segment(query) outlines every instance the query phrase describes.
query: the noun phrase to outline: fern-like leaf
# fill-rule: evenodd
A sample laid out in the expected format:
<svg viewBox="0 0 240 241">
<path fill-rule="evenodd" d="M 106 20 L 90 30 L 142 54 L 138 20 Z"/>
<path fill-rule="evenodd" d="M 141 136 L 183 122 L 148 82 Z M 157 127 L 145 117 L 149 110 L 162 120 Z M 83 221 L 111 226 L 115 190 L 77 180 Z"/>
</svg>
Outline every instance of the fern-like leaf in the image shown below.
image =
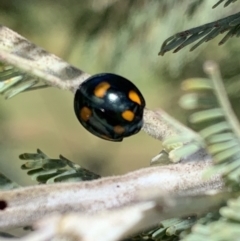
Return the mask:
<svg viewBox="0 0 240 241">
<path fill-rule="evenodd" d="M 76 182 L 96 179 L 100 178 L 100 176 L 74 163 L 62 156 L 57 159 L 50 158 L 40 150 L 38 148 L 37 153 L 24 153 L 19 156 L 20 159 L 26 161 L 21 167 L 24 170 L 28 170 L 27 174 L 31 176 L 32 179 L 37 181 L 40 183 L 48 183 L 46 184 L 57 182 Z"/>
<path fill-rule="evenodd" d="M 221 3 L 225 2 L 224 5 L 224 7 L 226 7 L 232 3 L 236 2 L 238 0 L 220 0 L 212 7 L 215 8 L 221 4 Z"/>
<path fill-rule="evenodd" d="M 229 200 L 226 205 L 220 208 L 219 212 L 208 213 L 207 215 L 199 219 L 193 227 L 190 234 L 183 235 L 182 241 L 194 241 L 196 240 L 203 241 L 207 239 L 208 241 L 223 240 L 239 240 L 240 232 L 240 197 Z M 236 197 L 240 193 L 235 193 Z"/>
<path fill-rule="evenodd" d="M 237 13 L 222 19 L 190 29 L 180 32 L 172 36 L 165 40 L 161 47 L 159 54 L 163 56 L 165 53 L 173 50 L 173 54 L 177 52 L 183 48 L 197 41 L 197 43 L 190 48 L 190 51 L 192 51 L 205 42 L 207 42 L 213 39 L 222 33 L 226 33 L 223 39 L 219 42 L 219 46 L 225 43 L 229 38 L 234 37 L 239 37 L 240 33 L 240 13 Z"/>
<path fill-rule="evenodd" d="M 219 71 L 214 63 L 208 63 L 206 70 L 210 76 L 210 79 L 190 79 L 183 82 L 183 89 L 189 92 L 182 97 L 180 101 L 181 106 L 190 112 L 189 121 L 194 129 L 197 130 L 200 135 L 204 140 L 208 151 L 213 157 L 215 165 L 210 169 L 208 174 L 211 175 L 217 173 L 221 173 L 225 179 L 229 184 L 230 187 L 234 187 L 234 185 L 238 185 L 238 181 L 240 180 L 240 131 L 239 124 L 232 110 L 222 83 L 221 77 Z"/>
<path fill-rule="evenodd" d="M 196 221 L 196 216 L 192 216 L 185 219 L 181 218 L 175 218 L 166 220 L 161 222 L 158 227 L 152 229 L 144 232 L 136 236 L 126 239 L 123 240 L 126 241 L 131 241 L 135 240 L 140 241 L 153 241 L 151 240 L 158 241 L 175 241 L 179 240 L 179 236 L 183 231 L 187 232 L 193 225 Z"/>
<path fill-rule="evenodd" d="M 44 88 L 48 87 L 50 86 L 41 84 L 41 82 L 39 78 L 29 75 L 23 72 L 18 70 L 14 67 L 2 64 L 1 63 L 0 70 L 0 94 L 4 95 L 6 99 L 8 99 L 22 92 L 29 90 Z"/>
<path fill-rule="evenodd" d="M 16 183 L 12 181 L 4 175 L 1 172 L 0 174 L 0 190 L 9 190 L 17 188 L 21 187 Z"/>
</svg>

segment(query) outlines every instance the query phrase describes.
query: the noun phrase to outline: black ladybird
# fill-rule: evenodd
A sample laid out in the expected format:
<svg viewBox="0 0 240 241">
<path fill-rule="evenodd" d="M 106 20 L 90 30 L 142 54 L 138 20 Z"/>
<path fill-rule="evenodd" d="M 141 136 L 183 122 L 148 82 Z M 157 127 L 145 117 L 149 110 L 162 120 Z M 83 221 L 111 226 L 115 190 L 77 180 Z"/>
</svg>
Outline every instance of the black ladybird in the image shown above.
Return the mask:
<svg viewBox="0 0 240 241">
<path fill-rule="evenodd" d="M 122 141 L 124 137 L 127 137 L 137 133 L 141 130 L 143 123 L 143 113 L 145 105 L 145 101 L 143 96 L 136 86 L 131 82 L 125 78 L 115 74 L 105 73 L 92 76 L 83 82 L 76 91 L 74 101 L 74 108 L 76 116 L 82 125 L 91 133 L 103 139 L 111 141 Z"/>
</svg>

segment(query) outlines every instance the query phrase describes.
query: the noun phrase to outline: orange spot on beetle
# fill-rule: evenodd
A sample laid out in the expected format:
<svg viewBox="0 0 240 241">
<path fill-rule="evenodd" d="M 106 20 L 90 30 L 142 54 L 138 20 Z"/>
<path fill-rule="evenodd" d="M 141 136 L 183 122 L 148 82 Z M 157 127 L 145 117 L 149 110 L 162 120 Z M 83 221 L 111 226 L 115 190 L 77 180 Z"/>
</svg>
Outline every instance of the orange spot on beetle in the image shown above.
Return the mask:
<svg viewBox="0 0 240 241">
<path fill-rule="evenodd" d="M 110 84 L 106 82 L 100 82 L 102 83 L 98 84 L 94 90 L 94 94 L 96 97 L 103 98 L 106 93 L 106 91 L 110 88 Z"/>
<path fill-rule="evenodd" d="M 122 134 L 125 130 L 125 128 L 119 125 L 115 126 L 114 127 L 114 132 L 118 134 Z"/>
<path fill-rule="evenodd" d="M 134 102 L 139 103 L 137 104 L 141 105 L 141 101 L 139 96 L 135 91 L 131 90 L 129 93 L 129 95 L 128 95 L 130 99 Z"/>
<path fill-rule="evenodd" d="M 127 110 L 122 113 L 122 117 L 126 120 L 131 122 L 134 118 L 135 114 L 131 111 L 129 110 Z"/>
<path fill-rule="evenodd" d="M 87 107 L 83 107 L 80 111 L 80 117 L 84 122 L 85 120 L 85 122 L 89 120 L 90 116 L 92 115 L 92 111 L 88 108 Z"/>
</svg>

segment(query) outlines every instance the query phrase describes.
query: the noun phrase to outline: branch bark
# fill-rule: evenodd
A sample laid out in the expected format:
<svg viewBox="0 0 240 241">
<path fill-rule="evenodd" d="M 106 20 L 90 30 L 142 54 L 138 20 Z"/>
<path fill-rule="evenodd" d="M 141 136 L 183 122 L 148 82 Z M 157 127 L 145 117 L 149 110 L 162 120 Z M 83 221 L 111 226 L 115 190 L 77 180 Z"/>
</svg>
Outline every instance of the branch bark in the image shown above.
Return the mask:
<svg viewBox="0 0 240 241">
<path fill-rule="evenodd" d="M 95 213 L 107 209 L 112 209 L 122 207 L 134 203 L 140 191 L 146 191 L 150 188 L 157 188 L 160 193 L 183 193 L 191 188 L 191 193 L 201 193 L 210 189 L 218 189 L 222 187 L 222 182 L 220 178 L 216 176 L 209 180 L 203 180 L 202 176 L 203 172 L 212 162 L 207 159 L 198 161 L 165 166 L 150 167 L 146 168 L 120 176 L 115 176 L 79 183 L 64 183 L 48 185 L 44 185 L 22 188 L 10 191 L 0 192 L 0 201 L 5 202 L 7 207 L 3 210 L 0 210 L 0 229 L 12 228 L 31 224 L 45 215 L 58 211 L 59 213 L 73 212 Z"/>
<path fill-rule="evenodd" d="M 68 240 L 73 238 L 74 240 L 91 241 L 99 240 L 100 241 L 113 241 L 125 238 L 157 225 L 161 221 L 171 218 L 202 214 L 210 210 L 217 209 L 231 197 L 233 193 L 227 192 L 214 192 L 203 195 L 184 196 L 178 195 L 161 194 L 153 188 L 139 196 L 139 200 L 136 204 L 125 207 L 121 209 L 113 210 L 105 210 L 105 211 L 89 215 L 90 214 L 84 214 L 80 215 L 75 213 L 70 213 L 62 215 L 58 214 L 51 215 L 39 221 L 34 225 L 35 231 L 32 233 L 20 239 L 10 239 L 13 241 L 19 240 L 26 241 L 45 241 L 60 237 L 64 237 Z M 4 241 L 9 240 L 4 238 L 0 238 L 0 241 Z"/>
</svg>

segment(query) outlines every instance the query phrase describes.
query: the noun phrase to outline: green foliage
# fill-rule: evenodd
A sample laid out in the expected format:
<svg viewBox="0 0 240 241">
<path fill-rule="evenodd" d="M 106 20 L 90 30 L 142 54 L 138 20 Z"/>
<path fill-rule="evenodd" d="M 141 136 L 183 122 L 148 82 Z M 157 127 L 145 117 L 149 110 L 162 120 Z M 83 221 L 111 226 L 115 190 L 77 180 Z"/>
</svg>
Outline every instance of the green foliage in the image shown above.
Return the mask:
<svg viewBox="0 0 240 241">
<path fill-rule="evenodd" d="M 235 116 L 232 110 L 223 86 L 220 74 L 219 74 L 218 70 L 214 64 L 209 63 L 210 66 L 207 67 L 211 79 L 190 79 L 183 82 L 183 87 L 186 91 L 190 92 L 182 97 L 180 102 L 182 107 L 191 111 L 189 118 L 192 128 L 194 128 L 204 140 L 208 152 L 213 156 L 215 164 L 209 173 L 210 176 L 215 173 L 221 173 L 228 183 L 229 187 L 233 188 L 238 185 L 240 178 L 240 130 L 237 118 Z"/>
<path fill-rule="evenodd" d="M 201 26 L 183 31 L 176 34 L 168 38 L 162 45 L 159 55 L 163 55 L 167 52 L 173 50 L 173 54 L 177 52 L 183 48 L 197 41 L 197 43 L 190 48 L 190 52 L 194 50 L 202 44 L 211 40 L 223 33 L 227 32 L 224 37 L 219 43 L 220 46 L 225 43 L 229 39 L 233 37 L 239 37 L 240 33 L 239 31 L 240 27 L 240 12 L 230 16 L 210 23 L 205 24 Z"/>
<path fill-rule="evenodd" d="M 0 174 L 0 190 L 9 190 L 17 188 L 21 187 L 16 183 L 12 181 L 4 175 L 1 172 Z"/>
<path fill-rule="evenodd" d="M 96 179 L 100 178 L 100 176 L 74 163 L 64 157 L 60 155 L 59 159 L 54 159 L 50 158 L 40 150 L 38 148 L 37 153 L 24 153 L 19 156 L 20 159 L 26 161 L 22 166 L 21 165 L 22 170 L 28 170 L 27 174 L 31 176 L 32 179 L 37 181 L 40 183 L 48 183 L 46 184 L 57 182 L 76 182 Z"/>
<path fill-rule="evenodd" d="M 197 131 L 204 140 L 206 148 L 213 158 L 214 166 L 209 169 L 206 174 L 209 177 L 216 174 L 220 174 L 224 179 L 227 187 L 232 191 L 233 195 L 236 190 L 239 190 L 240 172 L 240 129 L 238 121 L 232 110 L 225 91 L 219 71 L 216 65 L 210 62 L 206 64 L 205 69 L 209 76 L 209 79 L 190 79 L 183 82 L 183 89 L 191 93 L 183 95 L 180 101 L 182 107 L 189 111 L 189 121 L 193 129 Z M 226 205 L 219 209 L 219 216 L 216 220 L 216 215 L 210 218 L 206 216 L 199 220 L 192 230 L 190 234 L 181 236 L 185 241 L 206 240 L 238 240 L 239 235 L 240 219 L 239 213 L 240 201 L 238 194 L 236 194 L 237 198 L 228 201 Z M 207 220 L 208 224 L 201 223 L 203 219 Z"/>
<path fill-rule="evenodd" d="M 149 231 L 144 232 L 137 236 L 132 238 L 131 240 L 147 240 L 152 241 L 150 240 L 159 241 L 175 241 L 180 240 L 180 237 L 184 232 L 187 233 L 191 230 L 190 229 L 195 223 L 197 219 L 196 216 L 194 216 L 186 218 L 179 218 L 169 219 L 164 221 L 159 224 L 159 227 L 154 228 Z"/>
<path fill-rule="evenodd" d="M 224 7 L 226 7 L 232 3 L 236 2 L 238 0 L 220 0 L 212 7 L 214 8 L 221 4 L 221 3 L 225 2 L 224 5 Z"/>
<path fill-rule="evenodd" d="M 193 1 L 192 3 L 190 3 L 188 8 L 187 13 L 188 14 L 191 16 L 195 13 L 198 8 L 205 0 L 197 0 Z M 222 3 L 225 2 L 224 5 L 224 7 L 226 7 L 232 3 L 236 2 L 238 0 L 220 0 L 215 4 L 214 4 L 212 8 L 216 8 L 218 6 Z"/>
<path fill-rule="evenodd" d="M 228 201 L 227 206 L 220 208 L 219 213 L 213 213 L 207 216 L 200 219 L 193 228 L 191 233 L 187 235 L 183 236 L 182 240 L 187 241 L 193 241 L 200 240 L 198 241 L 211 240 L 215 241 L 222 240 L 230 240 L 232 241 L 239 240 L 240 231 L 239 226 L 240 228 L 240 218 L 239 214 L 240 210 L 240 198 L 235 198 L 237 199 L 232 199 Z"/>
<path fill-rule="evenodd" d="M 34 90 L 42 88 L 48 87 L 47 85 L 43 85 L 39 86 L 39 78 L 35 77 L 34 77 L 15 68 L 11 66 L 6 65 L 2 63 L 1 62 L 0 69 L 0 94 L 4 95 L 6 99 L 12 98 L 18 94 L 27 90 Z"/>
</svg>

